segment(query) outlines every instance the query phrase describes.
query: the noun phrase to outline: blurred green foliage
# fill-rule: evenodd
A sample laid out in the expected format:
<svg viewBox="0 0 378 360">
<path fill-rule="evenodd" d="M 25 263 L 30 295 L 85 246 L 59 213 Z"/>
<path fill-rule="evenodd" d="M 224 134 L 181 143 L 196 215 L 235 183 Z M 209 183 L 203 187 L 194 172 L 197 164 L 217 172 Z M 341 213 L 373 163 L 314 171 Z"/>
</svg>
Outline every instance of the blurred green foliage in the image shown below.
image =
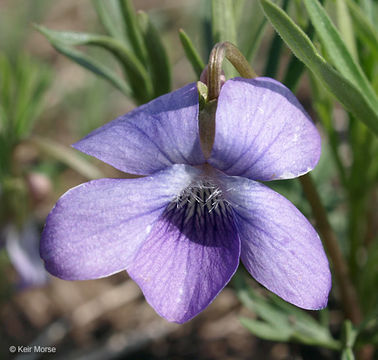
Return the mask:
<svg viewBox="0 0 378 360">
<path fill-rule="evenodd" d="M 17 58 L 12 61 L 8 59 L 5 55 L 0 54 L 0 178 L 9 172 L 12 165 L 12 153 L 13 149 L 17 143 L 29 136 L 33 125 L 35 121 L 41 114 L 43 103 L 43 97 L 50 83 L 51 73 L 49 68 L 24 54 L 19 54 Z"/>
</svg>

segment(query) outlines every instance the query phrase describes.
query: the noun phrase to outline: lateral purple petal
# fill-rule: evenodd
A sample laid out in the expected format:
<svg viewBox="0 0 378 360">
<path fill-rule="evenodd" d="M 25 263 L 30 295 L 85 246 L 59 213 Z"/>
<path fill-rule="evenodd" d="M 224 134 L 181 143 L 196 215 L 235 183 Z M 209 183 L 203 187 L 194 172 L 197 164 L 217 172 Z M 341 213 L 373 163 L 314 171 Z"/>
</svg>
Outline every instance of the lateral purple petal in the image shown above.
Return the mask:
<svg viewBox="0 0 378 360">
<path fill-rule="evenodd" d="M 279 82 L 269 78 L 263 78 L 249 79 L 235 78 L 226 82 L 221 89 L 216 114 L 216 128 L 215 141 L 209 163 L 229 175 L 236 175 L 264 181 L 293 178 L 304 174 L 313 169 L 319 160 L 321 148 L 321 141 L 319 133 L 306 112 L 291 91 Z"/>
<path fill-rule="evenodd" d="M 87 154 L 95 157 L 125 172 L 142 175 L 148 175 L 174 164 L 181 164 L 198 165 L 205 162 L 199 143 L 198 116 L 199 109 L 198 98 L 198 92 L 194 82 L 180 89 L 160 97 L 116 119 L 91 133 L 72 146 Z"/>
<path fill-rule="evenodd" d="M 208 209 L 195 201 L 191 201 L 182 206 L 172 203 L 154 226 L 149 236 L 135 258 L 127 269 L 130 276 L 135 280 L 142 290 L 146 299 L 158 314 L 170 321 L 183 323 L 191 319 L 208 306 L 229 281 L 238 267 L 240 250 L 240 242 L 229 210 L 220 207 L 209 212 Z"/>
<path fill-rule="evenodd" d="M 65 280 L 77 280 L 92 279 L 107 276 L 125 269 L 130 263 L 133 257 L 151 230 L 153 224 L 163 212 L 172 199 L 186 187 L 198 173 L 196 169 L 183 165 L 176 165 L 149 177 L 134 179 L 101 179 L 82 184 L 70 190 L 62 196 L 48 216 L 41 240 L 40 253 L 46 268 L 52 274 Z"/>
<path fill-rule="evenodd" d="M 282 196 L 262 184 L 241 177 L 226 177 L 224 181 L 228 189 L 227 198 L 233 207 L 235 219 L 241 242 L 241 259 L 246 268 L 254 278 L 268 289 L 281 297 L 285 300 L 301 308 L 314 310 L 323 308 L 326 306 L 331 284 L 331 276 L 327 259 L 318 235 L 306 218 L 298 211 L 294 205 Z"/>
</svg>

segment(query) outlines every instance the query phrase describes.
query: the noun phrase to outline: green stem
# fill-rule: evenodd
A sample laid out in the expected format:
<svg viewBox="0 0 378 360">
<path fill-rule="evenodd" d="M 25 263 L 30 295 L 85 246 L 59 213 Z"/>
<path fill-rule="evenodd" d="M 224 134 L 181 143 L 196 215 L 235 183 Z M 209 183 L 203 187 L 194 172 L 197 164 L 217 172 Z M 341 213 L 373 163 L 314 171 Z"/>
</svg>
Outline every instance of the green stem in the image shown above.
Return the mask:
<svg viewBox="0 0 378 360">
<path fill-rule="evenodd" d="M 361 311 L 359 305 L 356 291 L 350 279 L 348 268 L 340 248 L 335 234 L 329 223 L 326 212 L 316 188 L 310 175 L 306 174 L 299 178 L 304 192 L 311 206 L 314 218 L 315 218 L 317 228 L 322 236 L 323 242 L 333 265 L 334 272 L 339 284 L 345 315 L 355 324 L 359 324 L 362 319 Z"/>
</svg>

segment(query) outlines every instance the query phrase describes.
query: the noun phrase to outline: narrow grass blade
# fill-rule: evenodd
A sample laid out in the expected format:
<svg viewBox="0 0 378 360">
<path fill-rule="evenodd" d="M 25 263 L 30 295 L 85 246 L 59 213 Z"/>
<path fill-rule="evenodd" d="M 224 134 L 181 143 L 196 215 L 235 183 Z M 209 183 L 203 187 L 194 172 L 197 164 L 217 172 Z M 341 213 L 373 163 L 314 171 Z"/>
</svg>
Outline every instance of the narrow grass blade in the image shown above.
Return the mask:
<svg viewBox="0 0 378 360">
<path fill-rule="evenodd" d="M 147 59 L 148 69 L 151 76 L 153 88 L 153 97 L 157 97 L 170 91 L 171 87 L 171 69 L 167 51 L 157 30 L 148 15 L 141 11 L 138 14 L 139 18 L 143 18 L 142 22 L 145 25 L 142 27 L 143 38 L 147 53 Z"/>
<path fill-rule="evenodd" d="M 198 78 L 199 78 L 202 72 L 205 67 L 205 65 L 197 51 L 188 35 L 187 35 L 183 29 L 179 29 L 179 37 L 184 50 L 187 57 L 192 66 L 193 70 Z"/>
<path fill-rule="evenodd" d="M 345 0 L 336 0 L 336 4 L 337 16 L 338 27 L 346 46 L 354 60 L 358 62 L 358 57 L 353 26 L 352 21 L 348 7 Z"/>
<path fill-rule="evenodd" d="M 120 7 L 123 17 L 125 25 L 126 32 L 131 45 L 137 57 L 141 63 L 146 64 L 147 58 L 147 51 L 144 44 L 143 40 L 143 36 L 138 22 L 137 15 L 130 0 L 119 0 Z"/>
<path fill-rule="evenodd" d="M 347 5 L 348 5 L 353 22 L 355 30 L 365 43 L 375 55 L 378 59 L 378 33 L 360 8 L 351 0 L 346 0 Z"/>
<path fill-rule="evenodd" d="M 212 6 L 212 34 L 214 43 L 226 41 L 230 41 L 232 43 L 237 46 L 236 27 L 235 23 L 234 10 L 234 5 L 232 0 L 212 0 L 211 4 Z"/>
<path fill-rule="evenodd" d="M 125 32 L 121 17 L 120 16 L 120 11 L 114 11 L 119 9 L 119 5 L 118 0 L 109 0 L 105 1 L 101 0 L 92 0 L 93 6 L 103 26 L 109 35 L 121 41 L 125 41 Z"/>
</svg>

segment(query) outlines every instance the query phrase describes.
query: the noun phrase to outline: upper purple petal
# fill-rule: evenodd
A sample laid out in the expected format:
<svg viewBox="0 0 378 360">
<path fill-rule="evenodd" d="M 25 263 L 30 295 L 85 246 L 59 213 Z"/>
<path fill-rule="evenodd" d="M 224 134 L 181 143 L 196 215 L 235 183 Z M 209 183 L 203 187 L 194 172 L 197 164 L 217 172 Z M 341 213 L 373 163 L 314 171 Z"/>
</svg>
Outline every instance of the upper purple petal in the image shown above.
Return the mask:
<svg viewBox="0 0 378 360">
<path fill-rule="evenodd" d="M 76 149 L 93 156 L 125 172 L 142 175 L 148 175 L 174 164 L 180 164 L 199 165 L 205 161 L 199 142 L 198 117 L 199 108 L 198 93 L 195 82 L 180 89 L 160 97 L 118 118 L 94 131 L 78 142 L 73 145 Z"/>
<path fill-rule="evenodd" d="M 216 127 L 215 140 L 209 163 L 229 175 L 236 175 L 264 181 L 293 178 L 304 174 L 313 169 L 319 160 L 321 148 L 321 141 L 319 133 L 310 118 L 292 92 L 279 82 L 269 78 L 261 78 L 251 79 L 235 78 L 226 82 L 221 89 L 216 114 Z"/>
<path fill-rule="evenodd" d="M 192 188 L 185 191 L 192 193 L 193 197 L 184 194 L 170 205 L 154 226 L 150 234 L 127 269 L 128 273 L 140 286 L 147 300 L 156 311 L 167 320 L 182 323 L 188 321 L 204 309 L 216 296 L 228 282 L 238 267 L 240 250 L 240 243 L 228 205 L 222 203 L 213 209 L 211 203 L 202 203 L 200 199 L 204 199 L 203 194 L 199 189 Z"/>
<path fill-rule="evenodd" d="M 48 216 L 42 236 L 40 247 L 40 253 L 45 263 L 46 269 L 55 276 L 69 280 L 78 280 L 98 278 L 110 275 L 126 268 L 149 233 L 153 224 L 162 213 L 168 204 L 191 182 L 193 177 L 198 176 L 198 170 L 184 165 L 176 165 L 149 177 L 134 179 L 101 179 L 82 184 L 70 190 L 62 196 Z"/>
<path fill-rule="evenodd" d="M 331 276 L 327 259 L 318 235 L 306 218 L 298 211 L 294 205 L 285 198 L 264 185 L 245 178 L 237 177 L 224 177 L 224 186 L 228 189 L 227 197 L 234 211 L 235 220 L 241 241 L 241 259 L 246 268 L 255 279 L 267 288 L 292 304 L 307 309 L 320 309 L 326 306 L 331 284 Z"/>
</svg>

